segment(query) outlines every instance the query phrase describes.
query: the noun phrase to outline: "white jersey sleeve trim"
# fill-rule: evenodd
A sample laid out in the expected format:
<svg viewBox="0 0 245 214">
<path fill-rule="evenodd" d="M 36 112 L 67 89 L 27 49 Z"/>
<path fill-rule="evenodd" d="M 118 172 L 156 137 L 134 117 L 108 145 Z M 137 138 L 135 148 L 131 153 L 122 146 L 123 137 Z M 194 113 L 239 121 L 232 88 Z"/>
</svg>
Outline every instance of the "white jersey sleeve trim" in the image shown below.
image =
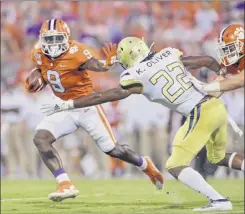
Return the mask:
<svg viewBox="0 0 245 214">
<path fill-rule="evenodd" d="M 122 87 L 126 87 L 136 84 L 141 84 L 143 87 L 143 82 L 134 78 L 134 76 L 128 72 L 123 72 L 121 75 L 120 80 L 120 84 Z"/>
</svg>

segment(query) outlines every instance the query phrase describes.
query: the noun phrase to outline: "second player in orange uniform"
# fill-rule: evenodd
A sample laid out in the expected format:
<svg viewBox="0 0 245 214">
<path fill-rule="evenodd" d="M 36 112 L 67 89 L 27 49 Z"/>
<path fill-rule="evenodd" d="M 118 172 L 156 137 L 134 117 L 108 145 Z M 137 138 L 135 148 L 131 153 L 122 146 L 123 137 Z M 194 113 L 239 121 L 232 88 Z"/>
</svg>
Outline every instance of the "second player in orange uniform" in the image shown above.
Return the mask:
<svg viewBox="0 0 245 214">
<path fill-rule="evenodd" d="M 233 90 L 244 87 L 244 56 L 245 52 L 244 43 L 244 26 L 237 24 L 233 24 L 224 28 L 219 35 L 217 51 L 221 61 L 221 65 L 220 76 L 218 76 L 217 81 L 208 84 L 199 82 L 194 79 L 193 77 L 192 81 L 196 88 L 202 91 L 211 93 L 212 92 L 223 92 Z"/>
</svg>

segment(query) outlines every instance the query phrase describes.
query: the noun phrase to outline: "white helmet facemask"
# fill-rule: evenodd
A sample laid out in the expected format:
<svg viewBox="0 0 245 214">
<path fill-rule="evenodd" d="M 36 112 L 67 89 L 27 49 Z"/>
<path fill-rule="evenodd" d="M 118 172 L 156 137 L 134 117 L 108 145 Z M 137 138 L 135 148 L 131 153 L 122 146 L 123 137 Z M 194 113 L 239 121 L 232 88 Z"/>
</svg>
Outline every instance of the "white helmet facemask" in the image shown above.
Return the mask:
<svg viewBox="0 0 245 214">
<path fill-rule="evenodd" d="M 55 58 L 59 56 L 63 53 L 67 51 L 69 48 L 69 44 L 68 37 L 65 33 L 53 31 L 54 32 L 49 32 L 45 33 L 40 36 L 40 41 L 42 52 L 46 55 L 51 56 L 49 57 Z"/>
<path fill-rule="evenodd" d="M 227 66 L 231 65 L 235 63 L 242 57 L 240 53 L 242 49 L 244 44 L 238 40 L 237 40 L 234 42 L 226 44 L 224 43 L 219 43 L 217 48 L 217 52 L 219 57 L 224 65 Z"/>
</svg>

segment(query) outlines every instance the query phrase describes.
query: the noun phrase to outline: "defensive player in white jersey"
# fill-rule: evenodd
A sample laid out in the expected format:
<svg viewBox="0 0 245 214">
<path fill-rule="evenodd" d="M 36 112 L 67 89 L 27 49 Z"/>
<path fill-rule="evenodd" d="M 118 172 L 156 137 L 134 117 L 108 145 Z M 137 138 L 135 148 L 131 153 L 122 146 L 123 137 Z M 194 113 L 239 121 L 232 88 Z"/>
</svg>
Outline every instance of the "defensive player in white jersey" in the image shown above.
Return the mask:
<svg viewBox="0 0 245 214">
<path fill-rule="evenodd" d="M 132 94 L 142 94 L 152 102 L 158 103 L 187 117 L 187 119 L 183 126 L 179 129 L 174 140 L 172 154 L 166 163 L 166 167 L 171 174 L 181 182 L 207 197 L 210 201 L 209 205 L 194 210 L 196 211 L 225 210 L 231 210 L 232 206 L 231 202 L 216 191 L 206 182 L 200 174 L 189 166 L 191 161 L 204 146 L 206 146 L 208 158 L 210 162 L 221 166 L 225 166 L 240 170 L 244 170 L 244 160 L 243 155 L 232 153 L 226 153 L 225 148 L 227 140 L 226 125 L 227 127 L 227 114 L 223 104 L 219 99 L 204 94 L 196 89 L 189 80 L 188 73 L 186 68 L 198 68 L 204 66 L 218 73 L 221 66 L 211 57 L 206 56 L 194 57 L 181 57 L 182 53 L 178 50 L 173 48 L 166 48 L 157 53 L 152 52 L 148 47 L 143 40 L 135 37 L 129 37 L 124 39 L 119 43 L 117 51 L 117 57 L 120 63 L 126 70 L 120 75 L 120 87 L 100 93 L 96 93 L 80 98 L 59 103 L 46 104 L 42 106 L 41 111 L 47 114 L 51 114 L 57 111 L 94 105 L 126 98 Z"/>
</svg>

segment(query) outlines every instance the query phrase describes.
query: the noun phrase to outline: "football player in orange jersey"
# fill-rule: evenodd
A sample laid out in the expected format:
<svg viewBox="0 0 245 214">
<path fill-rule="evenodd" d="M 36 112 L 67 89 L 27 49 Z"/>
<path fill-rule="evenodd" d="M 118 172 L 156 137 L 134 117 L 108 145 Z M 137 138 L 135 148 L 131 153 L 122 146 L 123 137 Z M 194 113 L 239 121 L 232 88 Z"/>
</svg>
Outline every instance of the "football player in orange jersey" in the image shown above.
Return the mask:
<svg viewBox="0 0 245 214">
<path fill-rule="evenodd" d="M 195 78 L 192 78 L 192 81 L 196 88 L 200 90 L 205 92 L 223 92 L 232 90 L 244 87 L 244 56 L 245 52 L 244 45 L 244 26 L 236 24 L 232 24 L 224 28 L 220 33 L 217 51 L 219 56 L 221 60 L 221 67 L 223 67 L 222 71 L 218 77 L 217 81 L 212 82 L 208 84 L 197 81 Z M 221 93 L 219 93 L 220 97 Z"/>
<path fill-rule="evenodd" d="M 58 187 L 56 192 L 50 194 L 49 198 L 54 201 L 60 201 L 67 198 L 74 198 L 80 193 L 73 184 L 62 166 L 62 162 L 56 150 L 52 145 L 57 139 L 73 132 L 78 128 L 81 127 L 87 131 L 102 151 L 108 155 L 122 160 L 132 164 L 140 168 L 144 173 L 148 175 L 153 183 L 160 189 L 163 187 L 163 178 L 161 174 L 155 167 L 150 158 L 146 157 L 142 157 L 131 150 L 128 146 L 117 144 L 115 137 L 101 105 L 81 109 L 61 112 L 45 117 L 41 123 L 37 127 L 33 142 L 37 147 L 44 162 L 56 178 L 58 182 Z M 89 50 L 89 46 L 70 39 L 70 31 L 67 25 L 64 21 L 57 19 L 53 19 L 45 22 L 41 27 L 39 40 L 32 51 L 32 58 L 36 66 L 36 70 L 40 71 L 45 82 L 50 85 L 54 93 L 57 98 L 68 102 L 79 97 L 93 93 L 91 77 L 88 74 L 88 70 L 100 72 L 107 71 L 112 63 L 108 60 L 103 63 L 94 58 L 92 54 Z M 116 53 L 116 45 L 111 44 L 102 49 L 108 59 L 109 50 Z"/>
</svg>

